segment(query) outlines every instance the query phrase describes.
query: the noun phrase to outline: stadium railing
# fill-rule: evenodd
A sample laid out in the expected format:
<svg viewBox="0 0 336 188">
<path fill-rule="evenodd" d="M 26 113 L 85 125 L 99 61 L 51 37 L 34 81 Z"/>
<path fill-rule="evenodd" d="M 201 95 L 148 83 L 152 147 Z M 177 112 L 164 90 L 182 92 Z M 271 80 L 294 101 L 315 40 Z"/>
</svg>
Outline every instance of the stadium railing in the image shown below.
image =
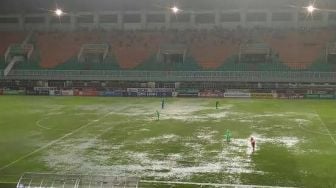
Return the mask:
<svg viewBox="0 0 336 188">
<path fill-rule="evenodd" d="M 72 71 L 64 70 L 13 70 L 5 77 L 1 73 L 0 78 L 1 79 L 44 80 L 44 79 L 53 80 L 109 80 L 132 81 L 206 81 L 228 81 L 251 82 L 323 82 L 336 83 L 336 72 L 319 72 L 297 71 L 223 71 L 128 71 L 122 70 L 118 71 L 108 70 L 70 70 Z"/>
</svg>

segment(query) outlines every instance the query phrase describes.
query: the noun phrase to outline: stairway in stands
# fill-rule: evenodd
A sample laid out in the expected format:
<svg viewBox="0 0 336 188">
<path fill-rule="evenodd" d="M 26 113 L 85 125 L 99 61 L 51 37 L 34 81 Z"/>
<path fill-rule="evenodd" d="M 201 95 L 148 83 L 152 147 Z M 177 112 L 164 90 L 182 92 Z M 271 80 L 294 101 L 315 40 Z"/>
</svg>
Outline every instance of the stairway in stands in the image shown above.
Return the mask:
<svg viewBox="0 0 336 188">
<path fill-rule="evenodd" d="M 14 56 L 8 60 L 10 61 L 4 70 L 4 76 L 7 76 L 13 68 L 14 67 L 16 63 L 24 61 L 26 59 L 22 56 Z M 21 44 L 21 47 L 22 49 L 27 45 L 31 38 L 33 34 L 33 31 L 30 31 L 29 33 Z M 5 58 L 6 56 L 5 60 L 7 61 L 7 57 L 10 52 L 11 48 L 11 46 L 9 46 L 6 53 Z M 31 51 L 30 54 L 32 53 Z"/>
</svg>

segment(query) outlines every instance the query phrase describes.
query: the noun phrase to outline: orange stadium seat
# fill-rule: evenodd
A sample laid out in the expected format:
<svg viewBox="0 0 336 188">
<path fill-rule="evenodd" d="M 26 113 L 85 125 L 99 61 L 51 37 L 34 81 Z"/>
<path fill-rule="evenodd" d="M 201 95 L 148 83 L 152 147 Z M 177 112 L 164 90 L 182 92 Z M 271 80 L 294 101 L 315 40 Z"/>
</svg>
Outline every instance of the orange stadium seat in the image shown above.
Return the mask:
<svg viewBox="0 0 336 188">
<path fill-rule="evenodd" d="M 220 39 L 216 38 L 212 38 L 205 40 L 197 42 L 195 42 L 191 47 L 191 53 L 192 55 L 201 66 L 206 69 L 210 69 L 219 67 L 224 61 L 225 60 L 231 56 L 238 53 L 239 45 L 237 42 L 225 41 L 221 41 Z"/>
<path fill-rule="evenodd" d="M 306 33 L 296 32 L 290 32 L 286 34 L 279 38 L 274 37 L 269 40 L 270 45 L 275 52 L 279 54 L 279 59 L 289 66 L 293 68 L 305 68 L 312 64 L 312 63 L 322 55 L 323 55 L 323 51 L 326 45 L 332 38 L 332 31 L 311 31 Z"/>
<path fill-rule="evenodd" d="M 126 35 L 116 36 L 110 36 L 110 42 L 112 49 L 121 68 L 126 69 L 134 68 L 143 62 L 148 59 L 158 51 L 160 43 L 160 38 L 157 34 L 143 33 L 139 33 L 135 34 L 130 34 L 131 36 Z"/>
<path fill-rule="evenodd" d="M 21 43 L 25 38 L 25 36 L 26 34 L 22 32 L 1 32 L 0 35 L 0 55 L 4 55 L 6 51 L 10 44 L 17 43 Z"/>
<path fill-rule="evenodd" d="M 269 44 L 274 52 L 278 54 L 280 61 L 292 68 L 298 68 L 303 69 L 309 66 L 322 55 L 324 49 L 327 43 L 332 40 L 333 32 L 330 30 L 316 30 L 318 31 L 300 32 L 292 31 L 282 32 L 280 36 L 272 32 L 256 32 L 252 38 L 249 32 L 236 33 L 232 32 L 224 35 L 213 33 L 206 33 L 191 31 L 177 33 L 171 32 L 113 32 L 109 33 L 91 32 L 59 33 L 39 33 L 37 36 L 37 48 L 40 52 L 41 64 L 42 68 L 52 68 L 64 63 L 72 58 L 76 57 L 82 45 L 86 43 L 109 43 L 111 46 L 111 51 L 113 55 L 122 69 L 130 69 L 135 68 L 148 60 L 156 54 L 162 44 L 169 43 L 178 43 L 182 41 L 188 47 L 188 54 L 197 61 L 199 65 L 205 69 L 215 69 L 220 67 L 229 57 L 238 54 L 240 41 L 248 41 L 252 39 L 265 42 Z M 11 42 L 3 42 L 1 47 L 7 44 Z M 5 47 L 2 48 L 0 52 L 4 53 Z M 10 37 L 7 40 L 15 40 Z M 238 37 L 234 35 L 242 35 Z M 0 40 L 4 40 L 1 36 Z"/>
<path fill-rule="evenodd" d="M 81 46 L 86 43 L 90 43 L 101 42 L 102 40 L 99 34 L 95 33 L 77 32 L 79 33 L 42 33 L 38 34 L 37 41 L 37 46 L 40 51 L 41 62 L 41 66 L 45 68 L 52 68 L 60 64 L 64 63 L 71 58 L 76 56 L 79 51 Z"/>
</svg>

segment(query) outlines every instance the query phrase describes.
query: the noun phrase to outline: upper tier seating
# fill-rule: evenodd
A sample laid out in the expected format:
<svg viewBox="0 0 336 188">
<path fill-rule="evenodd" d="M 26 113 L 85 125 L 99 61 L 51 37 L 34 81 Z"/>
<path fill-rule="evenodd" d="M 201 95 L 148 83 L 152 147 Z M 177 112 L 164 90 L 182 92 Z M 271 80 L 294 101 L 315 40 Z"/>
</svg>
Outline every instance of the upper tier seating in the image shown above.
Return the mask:
<svg viewBox="0 0 336 188">
<path fill-rule="evenodd" d="M 40 51 L 41 65 L 44 68 L 52 68 L 67 61 L 71 58 L 77 55 L 82 45 L 86 43 L 97 43 L 105 41 L 99 33 L 79 32 L 75 33 L 39 33 L 37 37 L 37 47 Z"/>
<path fill-rule="evenodd" d="M 319 30 L 321 31 L 296 32 L 290 32 L 278 35 L 276 34 L 273 35 L 272 38 L 268 38 L 268 41 L 274 51 L 279 54 L 280 60 L 289 66 L 293 68 L 306 68 L 322 55 L 324 55 L 324 50 L 327 43 L 333 39 L 332 31 Z"/>
<path fill-rule="evenodd" d="M 21 43 L 25 38 L 25 36 L 26 34 L 22 32 L 0 32 L 0 54 L 1 56 L 5 54 L 6 51 L 10 44 L 17 43 Z"/>
<path fill-rule="evenodd" d="M 219 67 L 225 60 L 234 55 L 238 53 L 239 47 L 239 41 L 238 41 L 233 38 L 227 38 L 215 36 L 207 36 L 203 37 L 201 36 L 197 36 L 199 37 L 193 39 L 192 43 L 190 48 L 191 54 L 202 67 L 206 69 L 214 69 Z"/>
<path fill-rule="evenodd" d="M 121 33 L 112 33 L 109 37 L 109 41 L 112 47 L 112 50 L 121 68 L 125 69 L 129 69 L 134 68 L 143 62 L 149 59 L 151 56 L 156 54 L 159 48 L 160 43 L 163 39 L 161 38 L 160 34 L 156 33 L 149 33 L 151 32 L 146 33 L 136 32 L 138 33 L 130 32 L 125 32 Z"/>
<path fill-rule="evenodd" d="M 320 70 L 327 70 L 317 64 L 311 66 L 324 55 L 324 50 L 327 43 L 334 40 L 333 30 L 329 29 L 324 29 L 308 31 L 277 31 L 262 29 L 236 30 L 230 31 L 224 30 L 202 31 L 157 31 L 153 32 L 149 31 L 128 31 L 98 32 L 48 33 L 38 33 L 36 39 L 35 50 L 39 55 L 41 61 L 40 66 L 44 68 L 71 69 L 121 69 L 156 70 L 238 70 L 246 71 L 250 70 L 275 71 L 304 69 L 314 70 L 316 68 Z M 264 43 L 271 47 L 274 55 L 272 63 L 267 63 L 261 62 L 257 64 L 239 64 L 234 58 L 239 52 L 239 45 L 245 43 Z M 82 45 L 89 43 L 107 43 L 111 46 L 106 62 L 111 64 L 92 65 L 94 64 L 85 64 L 79 65 L 77 61 L 77 55 Z M 186 46 L 187 56 L 187 63 L 173 66 L 157 64 L 156 60 L 156 56 L 162 44 L 182 44 Z"/>
</svg>

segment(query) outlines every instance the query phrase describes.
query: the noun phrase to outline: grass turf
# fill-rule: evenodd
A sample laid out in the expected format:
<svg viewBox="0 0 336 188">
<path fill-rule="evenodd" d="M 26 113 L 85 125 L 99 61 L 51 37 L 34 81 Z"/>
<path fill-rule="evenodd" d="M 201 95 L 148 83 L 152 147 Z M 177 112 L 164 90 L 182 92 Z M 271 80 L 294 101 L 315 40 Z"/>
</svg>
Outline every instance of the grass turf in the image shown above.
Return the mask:
<svg viewBox="0 0 336 188">
<path fill-rule="evenodd" d="M 285 100 L 219 99 L 220 108 L 215 110 L 215 99 L 196 99 L 168 98 L 165 109 L 161 109 L 161 102 L 159 98 L 149 98 L 41 97 L 19 96 L 0 96 L 0 180 L 4 182 L 16 181 L 23 172 L 31 171 L 40 172 L 99 174 L 121 175 L 126 174 L 139 176 L 147 180 L 160 180 L 223 183 L 311 187 L 336 187 L 336 152 L 335 101 L 327 100 L 299 100 L 293 101 Z M 253 154 L 250 150 L 248 140 L 250 136 L 255 136 L 257 141 L 257 150 Z M 233 136 L 231 143 L 224 142 L 224 133 L 228 128 Z M 155 110 L 160 110 L 160 121 L 156 120 Z"/>
</svg>

